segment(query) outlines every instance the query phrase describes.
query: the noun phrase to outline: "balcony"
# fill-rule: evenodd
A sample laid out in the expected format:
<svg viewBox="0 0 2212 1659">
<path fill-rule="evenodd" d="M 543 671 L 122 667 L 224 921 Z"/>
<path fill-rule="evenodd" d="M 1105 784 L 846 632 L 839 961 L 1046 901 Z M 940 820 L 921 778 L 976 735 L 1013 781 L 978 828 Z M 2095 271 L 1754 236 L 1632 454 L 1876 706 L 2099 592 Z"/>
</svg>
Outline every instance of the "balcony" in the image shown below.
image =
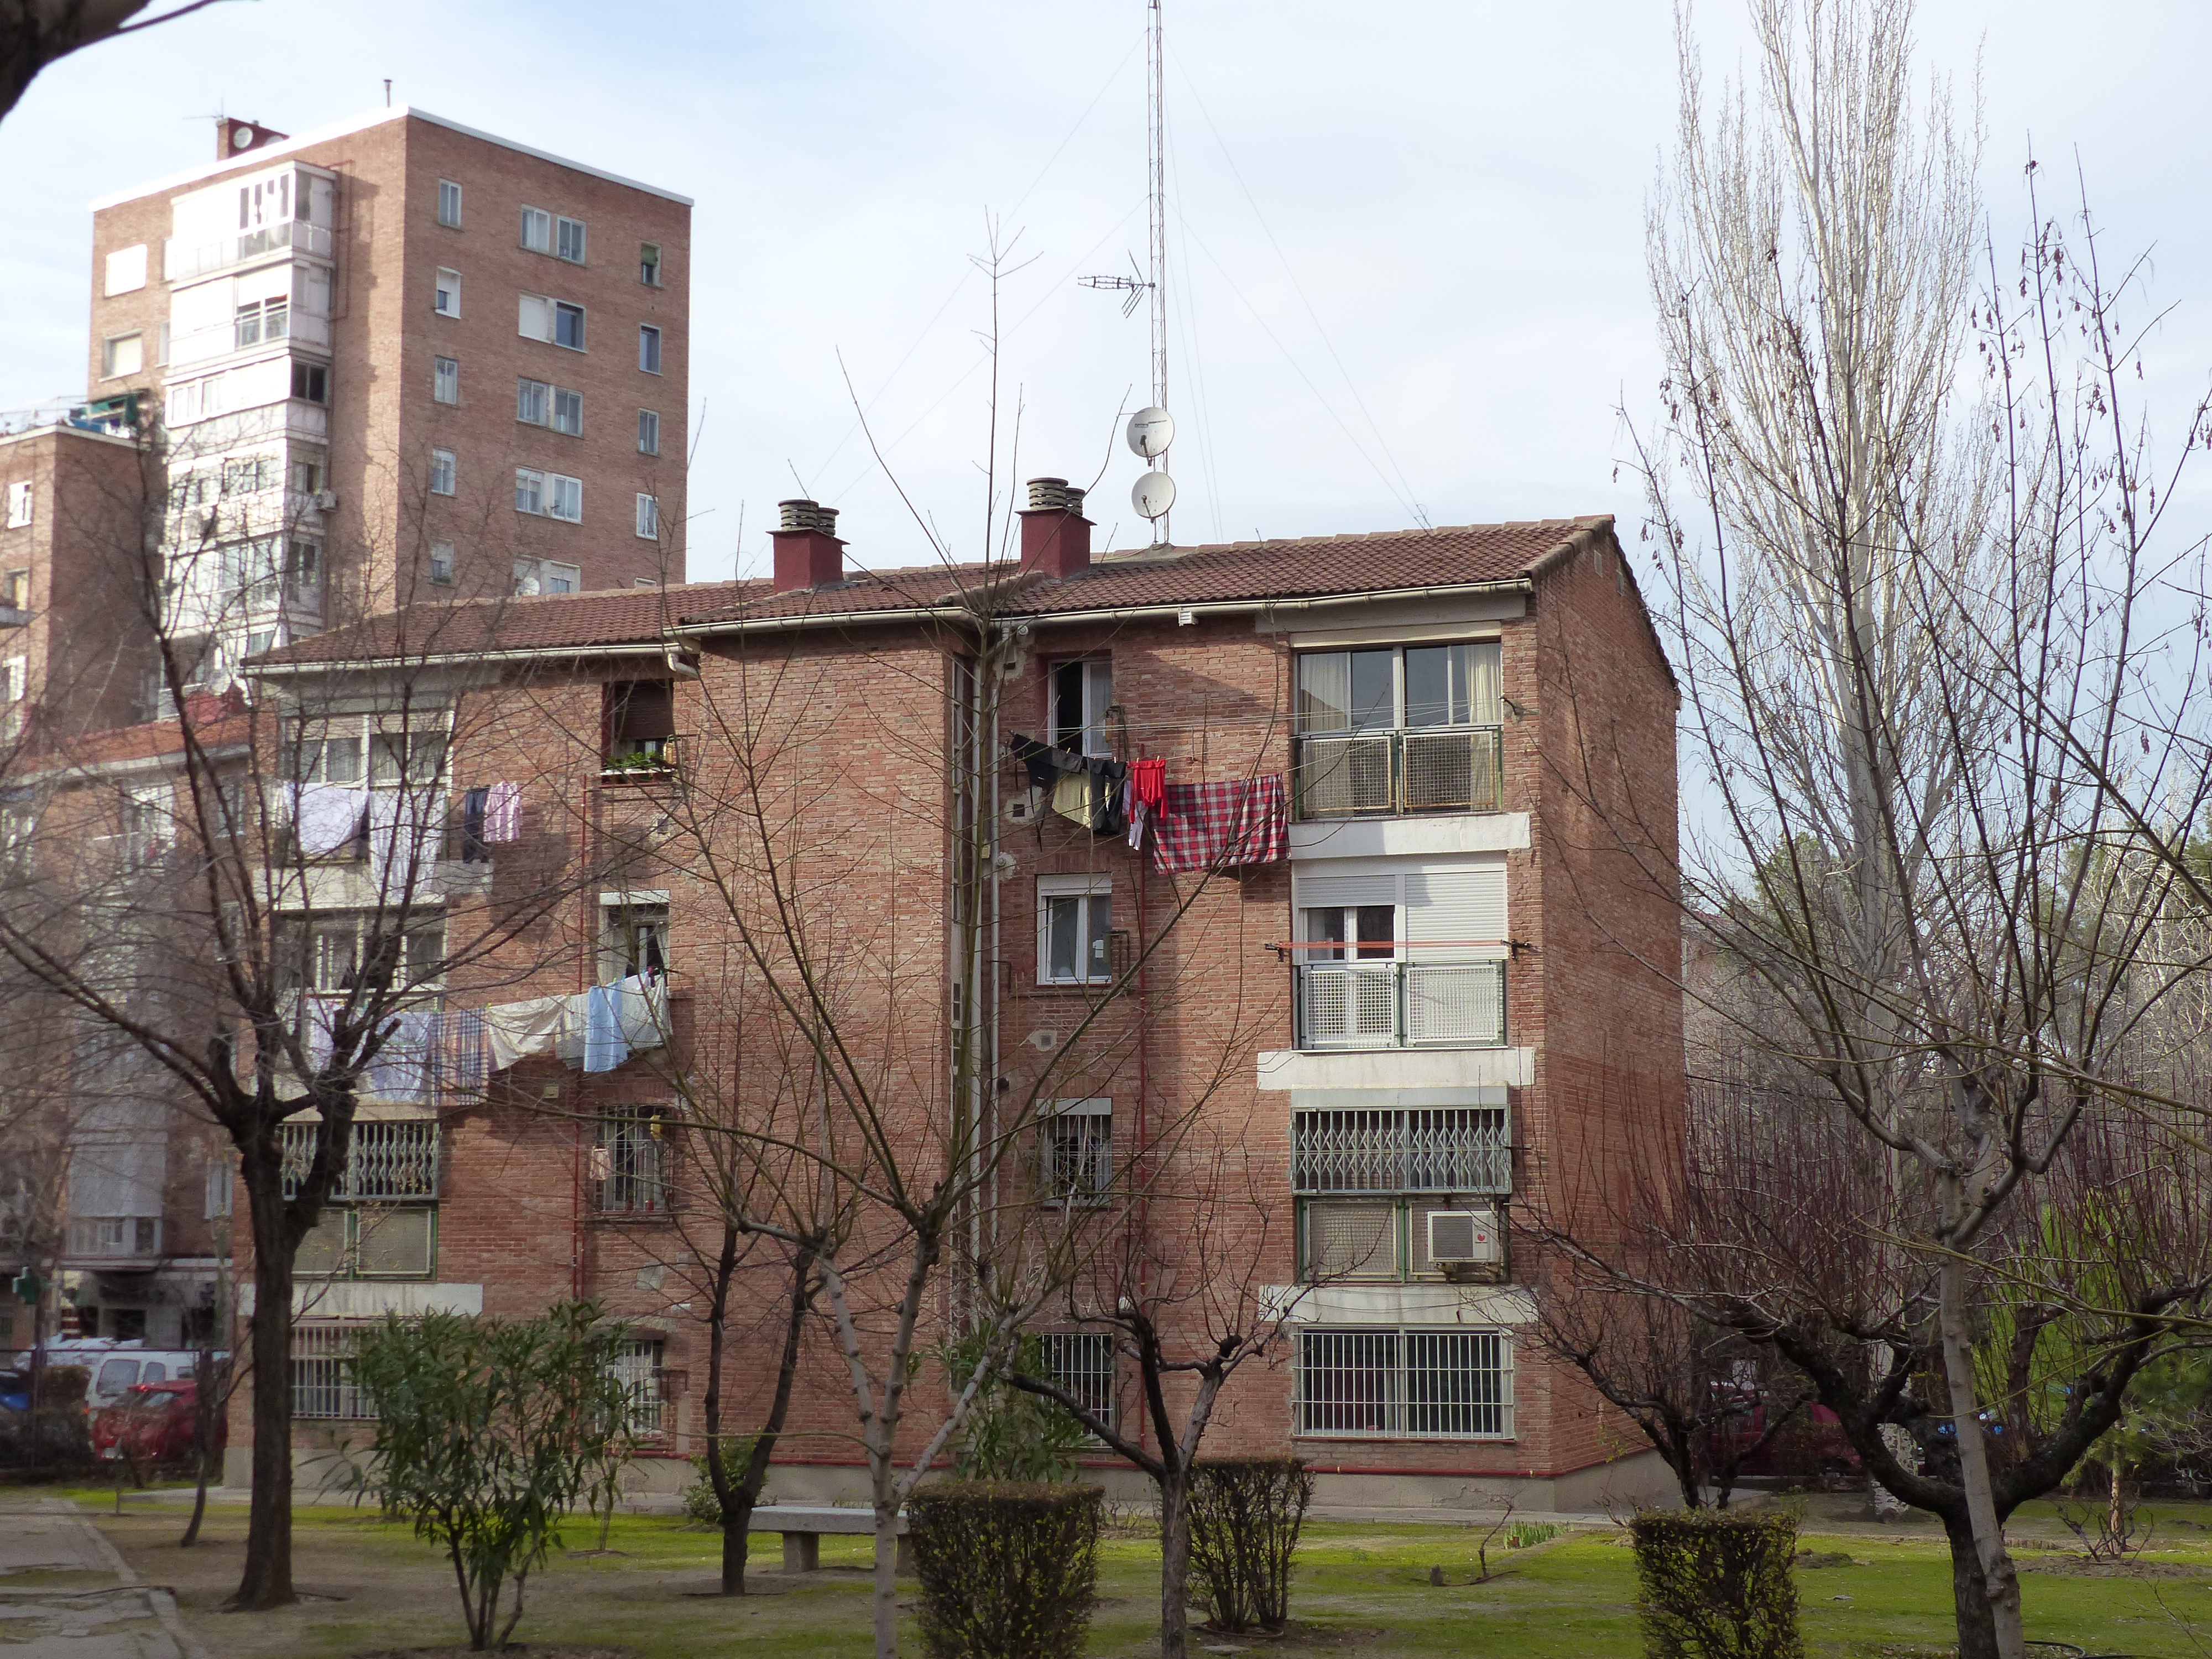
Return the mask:
<svg viewBox="0 0 2212 1659">
<path fill-rule="evenodd" d="M 1501 728 L 1493 726 L 1362 732 L 1302 736 L 1297 739 L 1293 763 L 1294 813 L 1301 820 L 1444 812 L 1495 812 L 1504 810 Z"/>
<path fill-rule="evenodd" d="M 346 1168 L 332 1199 L 345 1201 L 392 1202 L 434 1200 L 438 1195 L 440 1165 L 438 1125 L 433 1119 L 355 1121 Z M 294 1198 L 311 1164 L 318 1125 L 289 1122 L 280 1126 L 285 1197 Z"/>
<path fill-rule="evenodd" d="M 330 230 L 306 222 L 294 222 L 259 228 L 191 248 L 179 247 L 173 238 L 165 240 L 163 252 L 164 279 L 173 284 L 189 282 L 215 272 L 266 258 L 276 253 L 292 252 L 330 258 L 334 242 Z"/>
<path fill-rule="evenodd" d="M 1315 963 L 1296 966 L 1297 1048 L 1304 1051 L 1419 1048 L 1505 1047 L 1505 963 L 1496 960 L 1431 963 L 1372 960 Z"/>
</svg>

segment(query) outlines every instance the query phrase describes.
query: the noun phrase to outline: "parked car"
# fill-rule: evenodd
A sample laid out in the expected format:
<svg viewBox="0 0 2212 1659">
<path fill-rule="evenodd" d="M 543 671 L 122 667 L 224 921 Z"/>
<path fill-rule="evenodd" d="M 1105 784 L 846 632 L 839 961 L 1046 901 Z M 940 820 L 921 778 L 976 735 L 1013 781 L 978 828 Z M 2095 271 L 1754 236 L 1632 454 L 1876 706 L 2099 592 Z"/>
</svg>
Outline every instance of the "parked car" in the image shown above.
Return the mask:
<svg viewBox="0 0 2212 1659">
<path fill-rule="evenodd" d="M 122 1400 L 100 1410 L 94 1418 L 91 1437 L 94 1456 L 105 1461 L 125 1459 L 143 1464 L 173 1464 L 188 1462 L 198 1449 L 198 1389 L 196 1382 L 188 1378 L 137 1383 L 128 1387 Z"/>
<path fill-rule="evenodd" d="M 121 1401 L 128 1389 L 137 1385 L 192 1377 L 199 1356 L 191 1350 L 149 1350 L 137 1342 L 119 1342 L 94 1338 L 52 1343 L 46 1349 L 46 1364 L 82 1365 L 89 1371 L 91 1380 L 87 1394 L 87 1407 L 94 1413 Z"/>
<path fill-rule="evenodd" d="M 1767 1431 L 1771 1404 L 1763 1394 L 1739 1390 L 1741 1396 L 1714 1437 L 1734 1441 L 1738 1476 L 1827 1482 L 1856 1480 L 1863 1475 L 1863 1461 L 1842 1430 L 1837 1413 L 1814 1401 L 1760 1443 Z"/>
</svg>

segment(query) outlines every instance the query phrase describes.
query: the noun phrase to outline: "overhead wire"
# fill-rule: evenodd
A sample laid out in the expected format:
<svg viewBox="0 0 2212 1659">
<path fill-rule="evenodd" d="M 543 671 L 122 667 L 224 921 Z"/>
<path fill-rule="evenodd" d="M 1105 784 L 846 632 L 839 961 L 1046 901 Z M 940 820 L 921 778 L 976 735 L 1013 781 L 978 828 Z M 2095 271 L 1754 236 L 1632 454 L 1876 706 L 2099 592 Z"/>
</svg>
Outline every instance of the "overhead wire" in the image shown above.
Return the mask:
<svg viewBox="0 0 2212 1659">
<path fill-rule="evenodd" d="M 1188 69 L 1170 47 L 1169 52 L 1185 89 L 1189 92 L 1248 204 L 1362 416 L 1397 480 L 1393 492 L 1424 528 L 1432 527 L 1380 426 L 1368 407 L 1332 338 L 1243 176 Z"/>
</svg>

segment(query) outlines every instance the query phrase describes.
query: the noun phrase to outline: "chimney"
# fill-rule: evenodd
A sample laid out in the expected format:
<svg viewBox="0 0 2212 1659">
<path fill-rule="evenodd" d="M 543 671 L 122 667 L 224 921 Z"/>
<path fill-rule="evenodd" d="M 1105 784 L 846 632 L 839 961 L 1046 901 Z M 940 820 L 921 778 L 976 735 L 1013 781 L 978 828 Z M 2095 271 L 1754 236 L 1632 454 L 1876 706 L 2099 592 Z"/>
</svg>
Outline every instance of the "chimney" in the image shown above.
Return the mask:
<svg viewBox="0 0 2212 1659">
<path fill-rule="evenodd" d="M 1084 490 L 1070 487 L 1063 477 L 1038 477 L 1028 481 L 1029 508 L 1020 514 L 1022 521 L 1020 569 L 1036 569 L 1054 577 L 1066 578 L 1080 574 L 1091 568 L 1091 522 L 1082 515 Z"/>
<path fill-rule="evenodd" d="M 289 136 L 255 123 L 220 117 L 217 120 L 217 159 L 226 161 L 244 154 L 269 148 Z"/>
<path fill-rule="evenodd" d="M 842 542 L 835 534 L 837 510 L 821 507 L 811 500 L 794 499 L 780 501 L 781 526 L 770 534 L 774 547 L 774 592 L 779 593 L 821 588 L 843 581 Z"/>
</svg>

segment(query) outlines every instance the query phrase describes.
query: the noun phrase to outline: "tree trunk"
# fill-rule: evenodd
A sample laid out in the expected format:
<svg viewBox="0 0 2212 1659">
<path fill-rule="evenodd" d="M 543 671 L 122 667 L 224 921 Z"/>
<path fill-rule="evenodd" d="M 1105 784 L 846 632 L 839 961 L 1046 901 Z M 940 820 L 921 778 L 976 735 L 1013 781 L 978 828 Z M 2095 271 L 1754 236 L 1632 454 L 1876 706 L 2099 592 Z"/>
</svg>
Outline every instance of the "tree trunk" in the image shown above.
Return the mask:
<svg viewBox="0 0 2212 1659">
<path fill-rule="evenodd" d="M 243 1167 L 252 1224 L 255 1304 L 250 1324 L 252 1370 L 252 1435 L 250 1516 L 243 1576 L 226 1607 L 239 1611 L 264 1610 L 295 1602 L 292 1571 L 292 1493 L 290 1358 L 293 1252 L 285 1247 L 285 1206 L 280 1168 L 273 1157 L 264 1160 L 245 1159 Z"/>
<path fill-rule="evenodd" d="M 1939 1273 L 1939 1314 L 1947 1385 L 1960 1462 L 1960 1480 L 1978 1559 L 1978 1576 L 1983 1585 L 1996 1659 L 2026 1659 L 2021 1595 L 2016 1571 L 2004 1542 L 2002 1522 L 1996 1510 L 1987 1453 L 1976 1400 L 1963 1261 L 1954 1254 L 1944 1256 Z M 1961 1659 L 1969 1659 L 1963 1613 L 1960 1630 Z"/>
<path fill-rule="evenodd" d="M 1162 1571 L 1161 1591 L 1161 1659 L 1188 1659 L 1188 1595 L 1190 1554 L 1188 1470 L 1171 1468 L 1158 1478 L 1161 1522 Z"/>
<path fill-rule="evenodd" d="M 1942 1516 L 1951 1552 L 1959 1659 L 2002 1659 L 1991 1604 L 1970 1518 L 1961 1507 L 1956 1513 Z"/>
<path fill-rule="evenodd" d="M 2124 1482 L 2124 1472 L 2123 1461 L 2116 1451 L 2110 1466 L 2108 1523 L 2109 1535 L 2116 1547 L 2124 1545 L 2129 1531 Z"/>
<path fill-rule="evenodd" d="M 880 1462 L 884 1472 L 876 1482 L 874 1579 L 872 1605 L 875 1659 L 897 1659 L 896 1583 L 898 1504 L 890 1478 L 890 1455 L 887 1445 Z"/>
</svg>

